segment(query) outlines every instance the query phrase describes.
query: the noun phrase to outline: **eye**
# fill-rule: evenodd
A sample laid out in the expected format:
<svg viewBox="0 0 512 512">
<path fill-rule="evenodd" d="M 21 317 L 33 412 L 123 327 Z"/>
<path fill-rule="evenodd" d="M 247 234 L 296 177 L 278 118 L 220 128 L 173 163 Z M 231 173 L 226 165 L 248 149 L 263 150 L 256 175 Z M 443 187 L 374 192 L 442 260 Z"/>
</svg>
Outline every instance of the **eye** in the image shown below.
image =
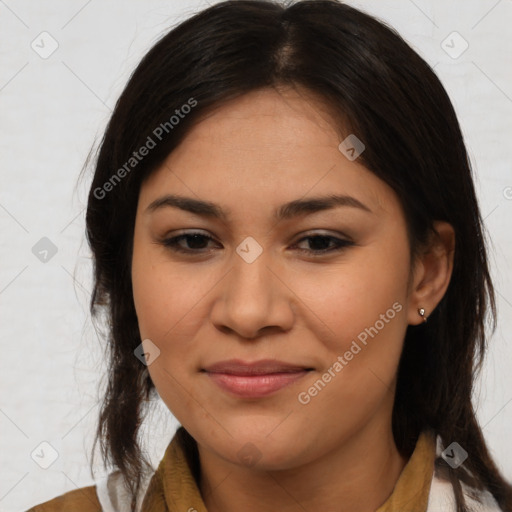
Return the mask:
<svg viewBox="0 0 512 512">
<path fill-rule="evenodd" d="M 203 233 L 191 232 L 162 240 L 161 244 L 173 251 L 191 254 L 199 254 L 209 252 L 208 243 L 212 242 L 216 242 L 213 238 Z M 317 234 L 304 237 L 297 242 L 292 248 L 297 246 L 306 241 L 309 248 L 298 247 L 298 251 L 315 255 L 320 255 L 342 250 L 349 246 L 353 246 L 354 242 L 329 235 L 321 235 Z"/>
<path fill-rule="evenodd" d="M 202 233 L 188 233 L 165 239 L 161 242 L 164 246 L 169 248 L 173 251 L 187 253 L 195 253 L 208 252 L 208 248 L 204 246 L 211 241 L 215 241 L 213 238 Z M 182 242 L 183 242 L 189 247 L 184 247 Z"/>
<path fill-rule="evenodd" d="M 299 241 L 296 245 L 304 241 L 309 241 L 310 249 L 299 248 L 298 251 L 319 255 L 336 251 L 340 251 L 350 246 L 354 246 L 354 242 L 345 239 L 341 239 L 330 235 L 310 235 L 299 240 Z"/>
</svg>

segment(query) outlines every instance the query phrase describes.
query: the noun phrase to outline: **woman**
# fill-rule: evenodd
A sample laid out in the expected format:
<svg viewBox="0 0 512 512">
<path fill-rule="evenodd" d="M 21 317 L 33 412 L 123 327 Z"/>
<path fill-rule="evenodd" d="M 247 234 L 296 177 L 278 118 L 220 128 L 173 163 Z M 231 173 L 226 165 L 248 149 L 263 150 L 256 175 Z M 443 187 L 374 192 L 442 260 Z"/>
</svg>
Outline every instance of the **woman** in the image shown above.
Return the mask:
<svg viewBox="0 0 512 512">
<path fill-rule="evenodd" d="M 171 31 L 149 51 L 133 74 L 117 104 L 100 147 L 87 210 L 87 232 L 95 263 L 95 286 L 90 309 L 109 315 L 109 383 L 96 432 L 104 460 L 118 467 L 104 482 L 63 495 L 30 510 L 34 511 L 79 510 L 205 511 L 326 510 L 357 512 L 512 510 L 512 490 L 491 458 L 471 403 L 472 383 L 484 355 L 486 315 L 494 316 L 494 294 L 488 268 L 482 223 L 460 128 L 449 98 L 433 71 L 394 31 L 368 15 L 335 1 L 300 1 L 288 7 L 265 1 L 234 1 L 213 5 Z M 136 439 L 150 399 L 158 395 L 181 424 L 156 471 L 150 467 Z"/>
</svg>

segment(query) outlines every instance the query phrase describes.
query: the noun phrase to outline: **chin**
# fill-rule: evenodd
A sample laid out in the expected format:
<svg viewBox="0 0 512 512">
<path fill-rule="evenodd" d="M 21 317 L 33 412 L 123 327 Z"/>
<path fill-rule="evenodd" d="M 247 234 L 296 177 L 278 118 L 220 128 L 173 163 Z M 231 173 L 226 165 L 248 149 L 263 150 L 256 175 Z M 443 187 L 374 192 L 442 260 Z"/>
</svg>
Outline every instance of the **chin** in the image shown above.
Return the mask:
<svg viewBox="0 0 512 512">
<path fill-rule="evenodd" d="M 275 427 L 280 423 L 273 418 L 269 419 L 255 428 L 255 420 L 248 421 L 243 425 L 237 425 L 238 431 L 233 433 L 233 437 L 224 436 L 221 443 L 216 442 L 214 447 L 213 442 L 210 446 L 218 455 L 232 463 L 245 467 L 265 471 L 288 469 L 297 465 L 301 459 L 300 452 L 307 451 L 305 447 L 301 448 L 297 443 L 298 439 L 305 441 L 295 432 L 289 432 L 287 428 Z"/>
</svg>

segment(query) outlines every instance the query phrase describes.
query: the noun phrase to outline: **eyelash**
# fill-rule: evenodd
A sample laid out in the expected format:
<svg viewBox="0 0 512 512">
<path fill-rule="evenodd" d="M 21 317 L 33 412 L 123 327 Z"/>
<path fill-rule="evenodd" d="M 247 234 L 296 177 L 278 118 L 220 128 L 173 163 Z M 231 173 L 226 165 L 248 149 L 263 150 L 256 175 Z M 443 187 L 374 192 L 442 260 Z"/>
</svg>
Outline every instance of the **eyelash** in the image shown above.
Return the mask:
<svg viewBox="0 0 512 512">
<path fill-rule="evenodd" d="M 298 244 L 304 240 L 319 239 L 329 239 L 335 243 L 335 247 L 328 249 L 313 250 L 303 249 L 297 249 L 301 252 L 321 256 L 329 253 L 341 251 L 348 247 L 355 245 L 353 241 L 345 240 L 329 235 L 311 235 L 302 238 L 295 244 Z M 196 250 L 192 249 L 186 249 L 178 245 L 179 241 L 193 237 L 198 237 L 209 240 L 216 241 L 211 237 L 201 233 L 187 233 L 162 240 L 161 243 L 167 248 L 175 252 L 190 254 L 205 254 L 209 251 L 200 249 Z"/>
</svg>

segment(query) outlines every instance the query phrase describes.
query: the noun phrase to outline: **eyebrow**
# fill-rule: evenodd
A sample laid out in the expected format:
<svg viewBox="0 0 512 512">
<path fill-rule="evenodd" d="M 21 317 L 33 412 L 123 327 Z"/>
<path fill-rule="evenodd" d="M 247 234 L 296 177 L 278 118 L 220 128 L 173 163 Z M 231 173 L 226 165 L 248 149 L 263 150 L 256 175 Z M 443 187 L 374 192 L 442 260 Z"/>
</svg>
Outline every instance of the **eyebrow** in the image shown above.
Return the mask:
<svg viewBox="0 0 512 512">
<path fill-rule="evenodd" d="M 283 204 L 273 212 L 274 219 L 278 221 L 331 209 L 338 207 L 350 207 L 357 208 L 370 213 L 373 213 L 371 209 L 354 197 L 346 195 L 334 195 L 313 197 L 308 199 L 299 199 Z M 211 202 L 188 197 L 171 194 L 168 194 L 153 201 L 146 209 L 146 213 L 151 213 L 166 207 L 174 207 L 201 216 L 212 218 L 219 219 L 225 222 L 230 219 L 230 213 L 225 211 L 218 205 Z"/>
</svg>

